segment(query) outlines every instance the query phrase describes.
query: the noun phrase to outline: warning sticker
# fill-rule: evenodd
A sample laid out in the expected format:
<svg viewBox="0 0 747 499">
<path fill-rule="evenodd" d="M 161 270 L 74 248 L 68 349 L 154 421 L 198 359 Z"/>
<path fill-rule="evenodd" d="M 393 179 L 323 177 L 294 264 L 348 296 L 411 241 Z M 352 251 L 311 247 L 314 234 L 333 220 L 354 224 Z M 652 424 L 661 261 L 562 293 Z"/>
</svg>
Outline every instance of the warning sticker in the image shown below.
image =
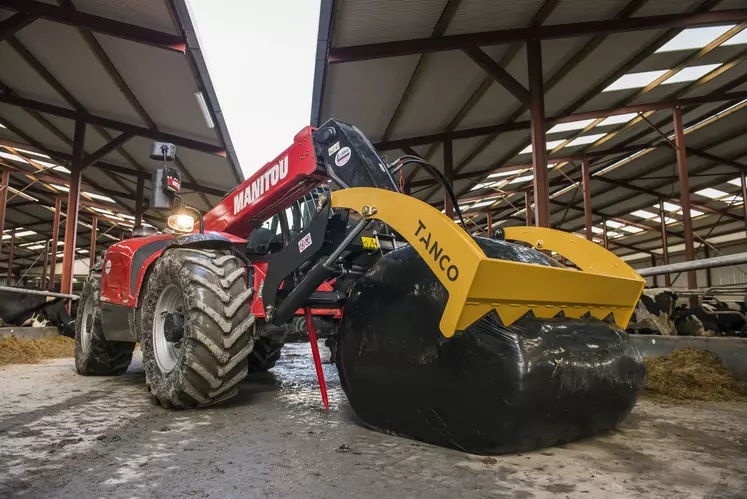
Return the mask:
<svg viewBox="0 0 747 499">
<path fill-rule="evenodd" d="M 335 164 L 339 167 L 344 166 L 349 160 L 351 156 L 351 149 L 346 146 L 338 151 L 335 157 Z"/>
<path fill-rule="evenodd" d="M 301 239 L 298 243 L 299 253 L 301 253 L 305 251 L 312 243 L 312 239 L 310 233 L 309 233 Z"/>
<path fill-rule="evenodd" d="M 337 152 L 340 148 L 340 143 L 339 141 L 337 142 L 328 148 L 328 156 L 330 156 L 330 157 Z"/>
</svg>

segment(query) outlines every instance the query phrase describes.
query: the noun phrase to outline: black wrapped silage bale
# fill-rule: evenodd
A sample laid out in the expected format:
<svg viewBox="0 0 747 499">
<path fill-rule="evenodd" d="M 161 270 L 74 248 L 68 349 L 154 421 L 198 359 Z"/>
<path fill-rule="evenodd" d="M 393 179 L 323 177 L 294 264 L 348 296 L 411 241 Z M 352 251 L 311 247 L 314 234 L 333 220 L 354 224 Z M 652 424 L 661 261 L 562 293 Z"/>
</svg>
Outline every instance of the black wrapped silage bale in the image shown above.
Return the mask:
<svg viewBox="0 0 747 499">
<path fill-rule="evenodd" d="M 339 331 L 336 363 L 344 389 L 357 416 L 366 424 L 379 430 L 477 454 L 494 454 L 528 450 L 574 440 L 613 428 L 629 414 L 642 391 L 645 369 L 638 351 L 618 326 L 594 319 L 536 319 L 530 313 L 506 328 L 493 311 L 450 339 L 442 336 L 438 326 L 447 298 L 447 292 L 413 248 L 407 245 L 384 256 L 354 287 L 345 309 Z M 538 251 L 502 241 L 475 238 L 487 257 L 546 265 L 558 264 Z M 496 288 L 512 286 L 496 275 Z"/>
</svg>

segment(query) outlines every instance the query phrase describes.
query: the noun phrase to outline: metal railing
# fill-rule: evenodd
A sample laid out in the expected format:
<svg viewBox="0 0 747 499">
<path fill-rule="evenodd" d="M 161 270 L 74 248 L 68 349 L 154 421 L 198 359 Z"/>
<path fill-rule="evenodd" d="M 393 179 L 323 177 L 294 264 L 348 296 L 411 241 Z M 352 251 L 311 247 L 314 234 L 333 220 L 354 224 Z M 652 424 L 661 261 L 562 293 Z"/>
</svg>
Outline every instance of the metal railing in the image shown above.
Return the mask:
<svg viewBox="0 0 747 499">
<path fill-rule="evenodd" d="M 725 255 L 702 259 L 665 265 L 635 270 L 637 273 L 643 277 L 653 276 L 674 273 L 714 268 L 743 264 L 747 263 L 747 253 L 740 253 L 731 255 Z"/>
</svg>

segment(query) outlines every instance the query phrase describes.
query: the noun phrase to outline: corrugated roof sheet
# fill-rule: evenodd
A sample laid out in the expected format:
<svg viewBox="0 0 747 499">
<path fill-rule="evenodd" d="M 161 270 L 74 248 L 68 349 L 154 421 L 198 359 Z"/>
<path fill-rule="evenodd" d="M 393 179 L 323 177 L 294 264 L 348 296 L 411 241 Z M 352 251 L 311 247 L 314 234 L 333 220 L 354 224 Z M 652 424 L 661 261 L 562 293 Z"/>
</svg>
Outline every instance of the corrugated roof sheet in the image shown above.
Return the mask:
<svg viewBox="0 0 747 499">
<path fill-rule="evenodd" d="M 79 11 L 163 32 L 178 34 L 175 23 L 170 14 L 165 2 L 149 0 L 71 0 Z"/>
<path fill-rule="evenodd" d="M 346 0 L 338 3 L 338 11 L 335 23 L 339 28 L 334 31 L 333 42 L 334 47 L 340 47 L 378 42 L 383 42 L 430 36 L 437 23 L 448 0 Z"/>
<path fill-rule="evenodd" d="M 463 0 L 454 18 L 445 34 L 452 35 L 513 28 L 527 26 L 542 6 L 546 0 L 523 0 L 519 2 L 512 0 Z"/>
</svg>

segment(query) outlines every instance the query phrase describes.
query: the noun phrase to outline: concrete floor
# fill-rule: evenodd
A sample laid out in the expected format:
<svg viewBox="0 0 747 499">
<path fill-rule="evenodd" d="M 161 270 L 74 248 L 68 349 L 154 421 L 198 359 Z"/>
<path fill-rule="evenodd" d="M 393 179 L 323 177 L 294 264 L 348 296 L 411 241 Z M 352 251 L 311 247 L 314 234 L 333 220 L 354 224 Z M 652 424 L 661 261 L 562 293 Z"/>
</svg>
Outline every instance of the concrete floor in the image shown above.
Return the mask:
<svg viewBox="0 0 747 499">
<path fill-rule="evenodd" d="M 0 369 L 0 497 L 146 498 L 209 497 L 397 498 L 402 497 L 454 498 L 513 497 L 747 497 L 747 404 L 702 404 L 676 407 L 643 400 L 619 430 L 596 438 L 531 453 L 484 458 L 370 431 L 357 424 L 340 387 L 334 366 L 324 366 L 330 389 L 330 413 L 322 412 L 308 344 L 289 345 L 275 371 L 244 383 L 241 395 L 229 404 L 205 410 L 170 412 L 150 404 L 144 385 L 144 375 L 137 361 L 126 375 L 112 379 L 76 376 L 71 358 Z"/>
</svg>

